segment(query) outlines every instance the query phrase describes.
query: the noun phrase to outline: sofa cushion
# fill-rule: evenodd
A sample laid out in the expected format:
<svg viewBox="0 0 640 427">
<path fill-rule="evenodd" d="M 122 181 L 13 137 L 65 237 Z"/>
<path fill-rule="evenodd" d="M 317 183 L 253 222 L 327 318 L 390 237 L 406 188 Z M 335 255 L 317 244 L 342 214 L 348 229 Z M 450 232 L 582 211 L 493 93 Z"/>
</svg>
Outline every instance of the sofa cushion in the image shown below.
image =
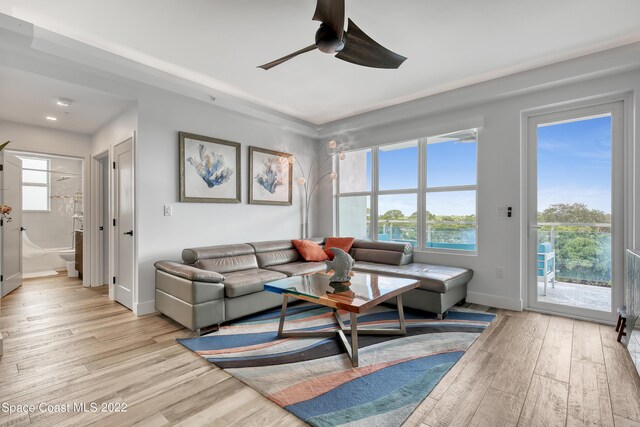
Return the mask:
<svg viewBox="0 0 640 427">
<path fill-rule="evenodd" d="M 224 284 L 226 297 L 231 298 L 262 291 L 265 283 L 288 277 L 287 275 L 279 272 L 256 268 L 256 269 L 247 270 L 234 272 L 226 274 Z"/>
<path fill-rule="evenodd" d="M 412 255 L 408 255 L 402 252 L 375 249 L 353 248 L 350 253 L 354 260 L 359 261 L 376 263 L 387 264 L 397 266 L 401 266 L 409 264 L 412 260 Z"/>
<path fill-rule="evenodd" d="M 334 252 L 329 249 L 333 248 L 338 248 L 343 250 L 344 252 L 349 253 L 351 249 L 355 239 L 351 237 L 330 237 L 326 239 L 325 244 L 324 250 L 331 261 L 335 256 Z"/>
<path fill-rule="evenodd" d="M 353 242 L 353 248 L 385 250 L 400 252 L 410 255 L 413 254 L 413 246 L 409 243 L 398 242 L 382 241 L 375 241 L 362 239 L 358 239 Z"/>
<path fill-rule="evenodd" d="M 413 247 L 411 244 L 399 242 L 385 242 L 365 240 L 355 240 L 352 249 L 350 253 L 354 260 L 359 261 L 397 265 L 405 265 L 413 262 Z"/>
<path fill-rule="evenodd" d="M 220 258 L 254 254 L 255 252 L 254 248 L 248 244 L 232 244 L 228 245 L 223 245 L 192 248 L 187 248 L 182 251 L 182 258 L 186 264 L 192 264 L 201 259 Z"/>
<path fill-rule="evenodd" d="M 156 289 L 184 301 L 189 304 L 194 305 L 224 298 L 224 285 L 221 283 L 203 282 L 186 279 L 161 270 L 156 270 Z"/>
<path fill-rule="evenodd" d="M 256 255 L 252 254 L 245 255 L 233 256 L 226 257 L 205 259 L 201 259 L 195 262 L 194 267 L 205 270 L 214 271 L 226 275 L 226 273 L 245 270 L 256 269 L 258 266 Z"/>
<path fill-rule="evenodd" d="M 194 266 L 186 265 L 171 261 L 157 261 L 154 265 L 157 269 L 183 278 L 188 280 L 195 281 L 217 283 L 224 281 L 224 276 L 217 272 L 201 269 Z"/>
<path fill-rule="evenodd" d="M 469 269 L 419 263 L 414 263 L 400 266 L 360 261 L 355 261 L 354 271 L 360 271 L 420 280 L 421 284 L 420 288 L 432 292 L 444 293 L 456 287 L 460 286 L 469 282 L 473 275 L 473 271 Z"/>
<path fill-rule="evenodd" d="M 279 272 L 287 275 L 288 276 L 297 276 L 319 272 L 322 272 L 326 270 L 326 265 L 322 262 L 310 262 L 301 261 L 292 263 L 274 266 L 266 267 L 267 269 Z"/>
<path fill-rule="evenodd" d="M 291 240 L 281 240 L 279 241 L 270 241 L 249 243 L 255 250 L 259 268 L 288 263 L 303 260 L 299 253 L 295 248 Z"/>
<path fill-rule="evenodd" d="M 316 243 L 308 240 L 291 240 L 296 249 L 305 261 L 314 261 L 312 262 L 323 261 L 329 259 L 328 255 L 324 252 L 323 248 Z"/>
</svg>

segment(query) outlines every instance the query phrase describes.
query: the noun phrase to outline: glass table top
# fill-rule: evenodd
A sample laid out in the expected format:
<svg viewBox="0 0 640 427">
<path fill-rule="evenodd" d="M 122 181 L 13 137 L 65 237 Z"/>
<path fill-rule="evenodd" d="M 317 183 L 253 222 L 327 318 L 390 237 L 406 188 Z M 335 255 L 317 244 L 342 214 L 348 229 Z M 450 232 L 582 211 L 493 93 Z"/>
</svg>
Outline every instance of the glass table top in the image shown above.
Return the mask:
<svg viewBox="0 0 640 427">
<path fill-rule="evenodd" d="M 419 286 L 419 281 L 409 279 L 359 272 L 352 272 L 350 282 L 334 283 L 329 282 L 332 272 L 285 278 L 265 284 L 264 289 L 271 292 L 289 295 L 301 299 L 330 307 L 342 309 L 352 312 L 359 313 L 380 303 Z"/>
</svg>

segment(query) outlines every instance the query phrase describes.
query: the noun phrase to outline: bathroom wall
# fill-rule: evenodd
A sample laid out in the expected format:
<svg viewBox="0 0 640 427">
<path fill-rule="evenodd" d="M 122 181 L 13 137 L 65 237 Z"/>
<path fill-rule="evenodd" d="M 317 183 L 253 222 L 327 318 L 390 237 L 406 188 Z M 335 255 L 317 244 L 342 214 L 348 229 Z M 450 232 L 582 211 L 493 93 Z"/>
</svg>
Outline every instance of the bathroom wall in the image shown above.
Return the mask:
<svg viewBox="0 0 640 427">
<path fill-rule="evenodd" d="M 77 193 L 82 193 L 83 180 L 82 176 L 83 164 L 82 159 L 67 158 L 29 153 L 28 157 L 49 159 L 51 172 L 50 177 L 50 212 L 23 212 L 23 225 L 26 229 L 27 236 L 34 244 L 45 249 L 56 248 L 72 248 L 74 224 L 73 218 L 74 210 L 74 198 Z M 24 272 L 30 272 L 63 268 L 65 265 L 63 260 L 59 257 L 46 256 L 29 259 L 27 256 L 24 260 Z M 80 228 L 80 222 L 76 221 L 76 227 Z"/>
</svg>

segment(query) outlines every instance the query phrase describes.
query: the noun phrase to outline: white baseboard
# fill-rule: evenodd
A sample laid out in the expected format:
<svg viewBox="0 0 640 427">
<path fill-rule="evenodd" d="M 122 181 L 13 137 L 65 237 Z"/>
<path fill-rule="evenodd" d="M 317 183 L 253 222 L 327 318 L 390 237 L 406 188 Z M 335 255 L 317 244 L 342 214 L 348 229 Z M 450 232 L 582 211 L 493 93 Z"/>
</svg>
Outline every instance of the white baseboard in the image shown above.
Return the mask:
<svg viewBox="0 0 640 427">
<path fill-rule="evenodd" d="M 146 301 L 138 303 L 134 303 L 134 313 L 138 316 L 146 315 L 155 313 L 155 300 L 148 300 L 150 301 Z"/>
<path fill-rule="evenodd" d="M 516 311 L 523 311 L 523 299 L 509 298 L 505 297 L 469 291 L 468 290 L 466 300 L 467 302 L 477 304 Z"/>
</svg>

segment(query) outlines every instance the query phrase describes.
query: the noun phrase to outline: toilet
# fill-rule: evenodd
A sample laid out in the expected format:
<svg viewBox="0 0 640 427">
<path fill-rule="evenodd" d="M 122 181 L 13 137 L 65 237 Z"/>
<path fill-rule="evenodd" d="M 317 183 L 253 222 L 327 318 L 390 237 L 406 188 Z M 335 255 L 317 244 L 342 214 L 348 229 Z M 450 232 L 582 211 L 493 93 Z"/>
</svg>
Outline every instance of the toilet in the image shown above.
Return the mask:
<svg viewBox="0 0 640 427">
<path fill-rule="evenodd" d="M 63 250 L 56 253 L 65 261 L 65 263 L 68 275 L 68 277 L 78 277 L 78 272 L 75 268 L 75 249 L 69 249 L 67 250 Z"/>
</svg>

